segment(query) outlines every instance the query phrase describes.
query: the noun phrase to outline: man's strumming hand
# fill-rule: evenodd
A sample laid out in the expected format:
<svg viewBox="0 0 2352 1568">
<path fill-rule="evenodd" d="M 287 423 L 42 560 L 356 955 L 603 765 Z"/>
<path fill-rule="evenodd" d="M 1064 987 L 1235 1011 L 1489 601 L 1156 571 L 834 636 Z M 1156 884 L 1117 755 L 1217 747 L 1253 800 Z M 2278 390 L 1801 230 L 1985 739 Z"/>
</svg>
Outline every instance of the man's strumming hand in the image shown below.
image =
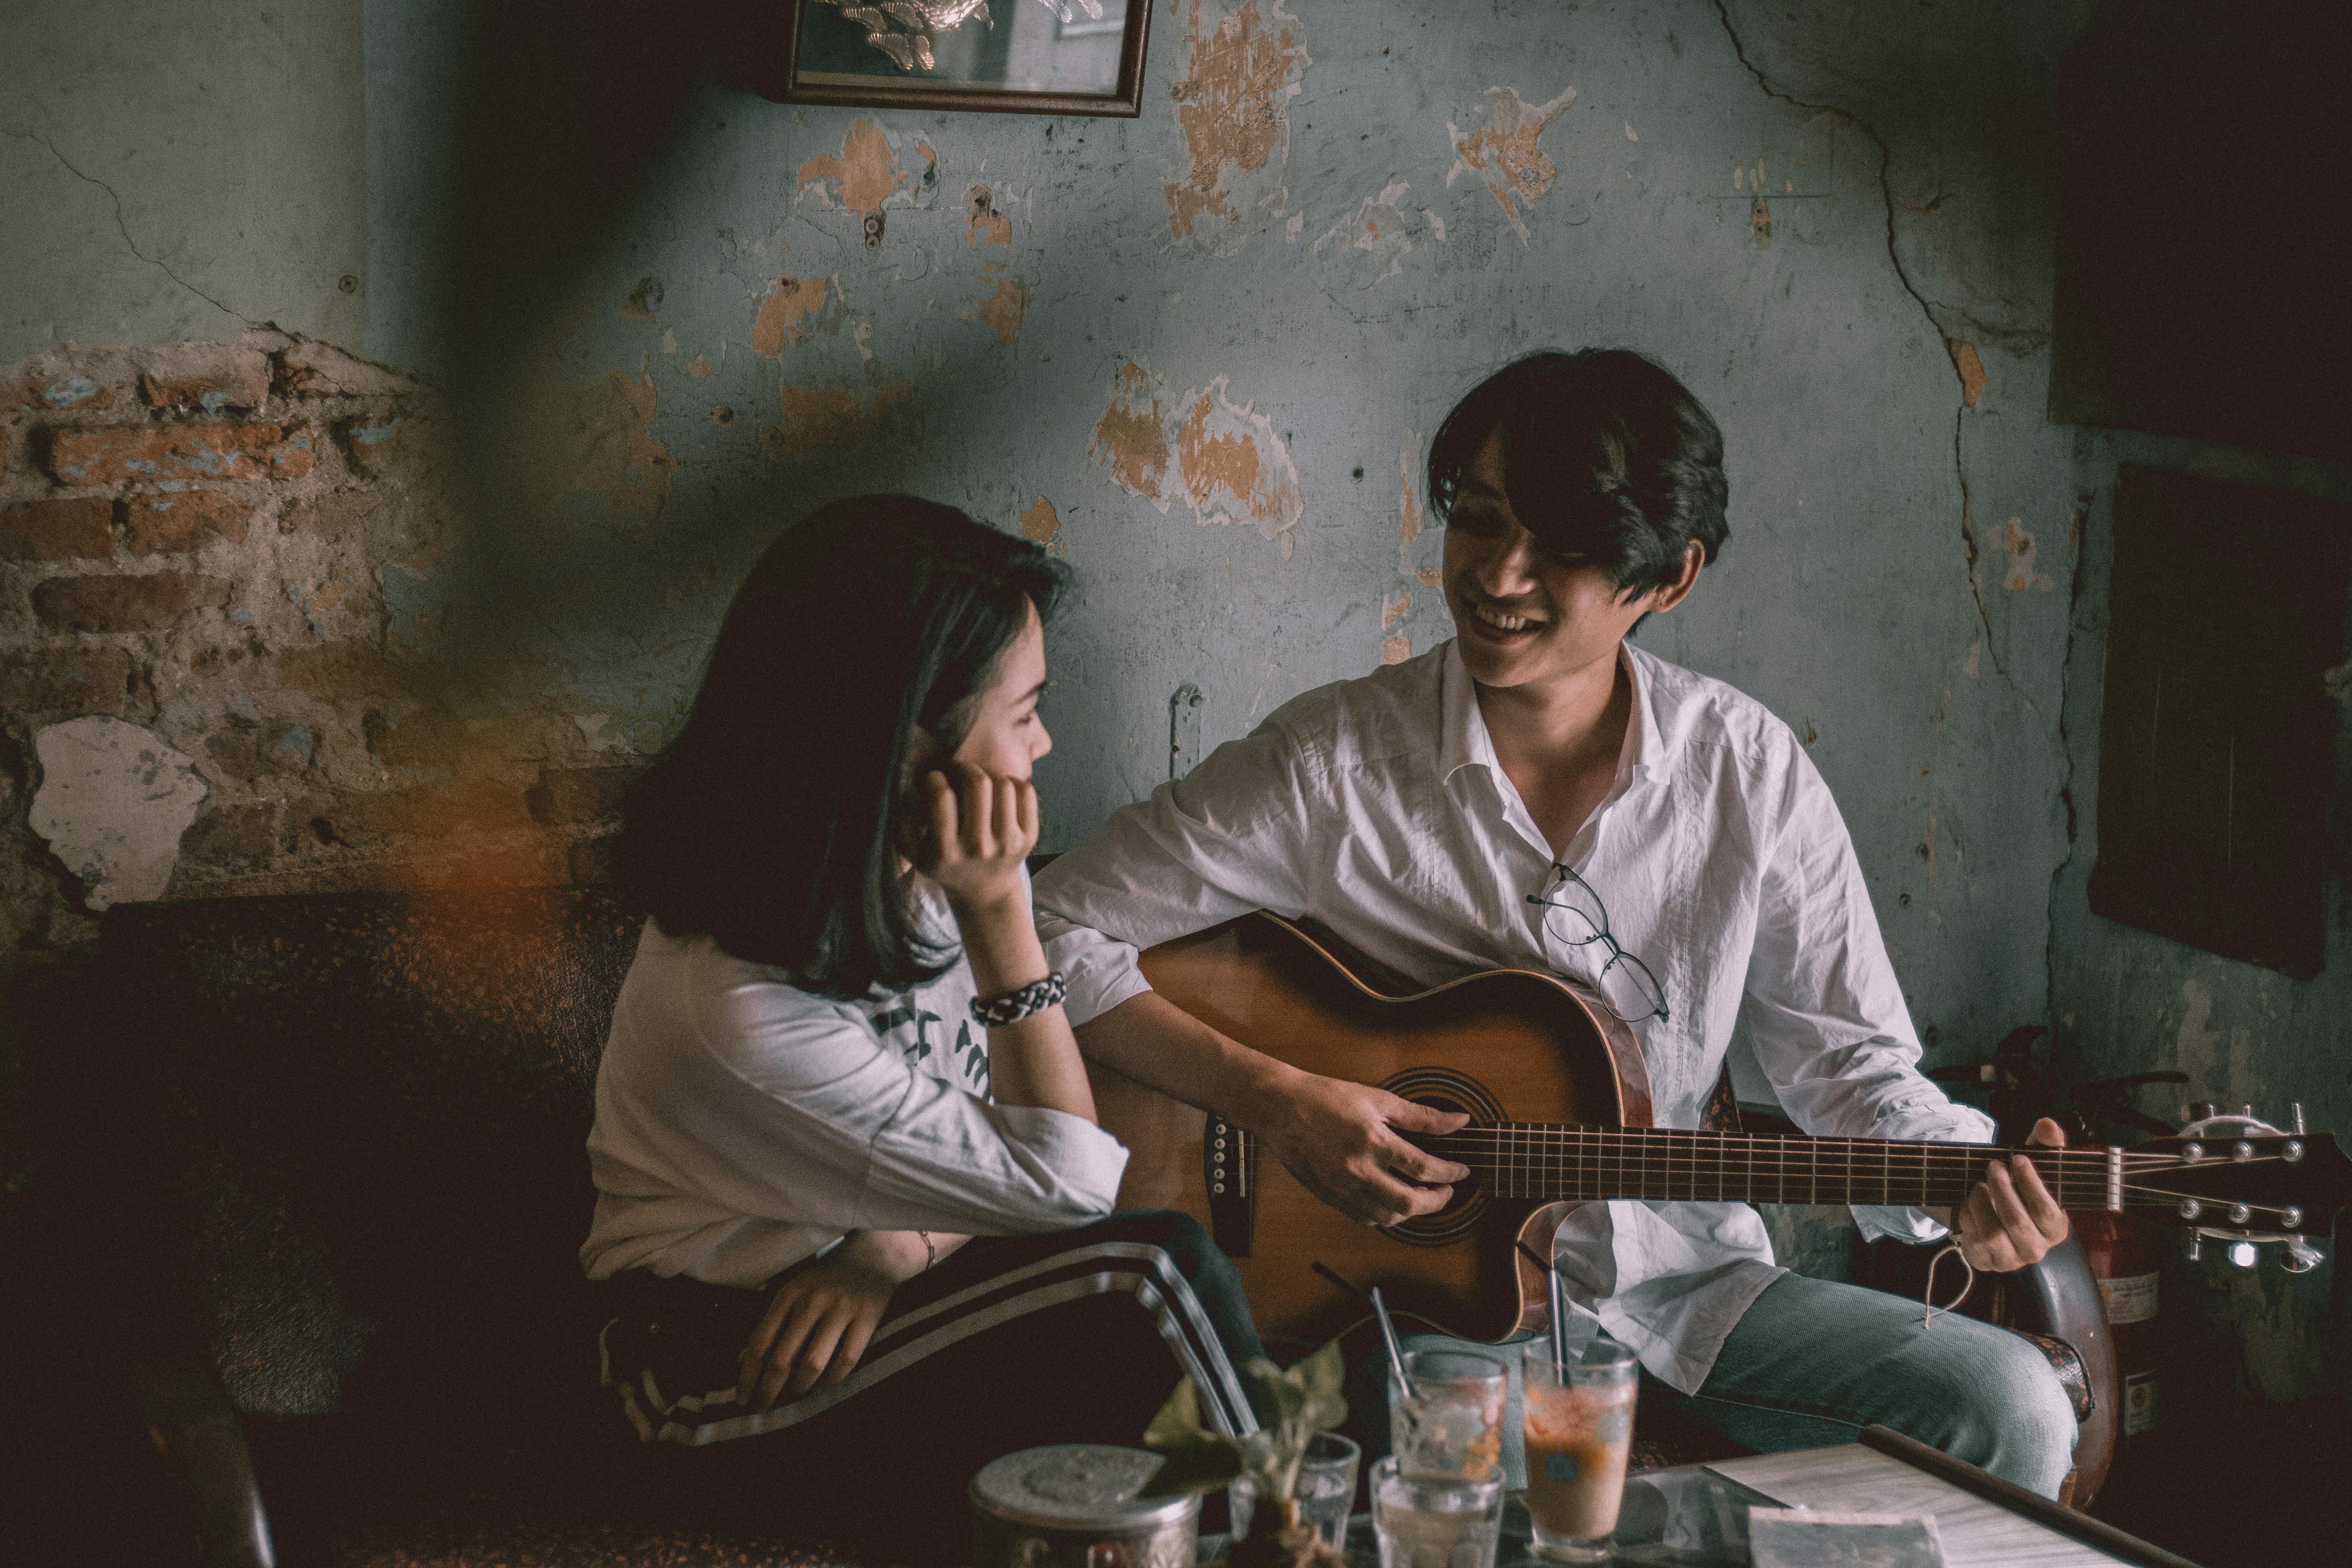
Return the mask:
<svg viewBox="0 0 2352 1568">
<path fill-rule="evenodd" d="M 1318 1197 L 1349 1217 L 1371 1225 L 1392 1225 L 1442 1209 L 1451 1197 L 1451 1184 L 1467 1179 L 1470 1170 L 1415 1148 L 1402 1133 L 1442 1134 L 1456 1131 L 1469 1121 L 1461 1113 L 1434 1110 L 1368 1085 L 1299 1072 L 1288 1076 L 1266 1096 L 1263 1113 L 1252 1118 L 1253 1129 L 1280 1162 Z"/>
</svg>

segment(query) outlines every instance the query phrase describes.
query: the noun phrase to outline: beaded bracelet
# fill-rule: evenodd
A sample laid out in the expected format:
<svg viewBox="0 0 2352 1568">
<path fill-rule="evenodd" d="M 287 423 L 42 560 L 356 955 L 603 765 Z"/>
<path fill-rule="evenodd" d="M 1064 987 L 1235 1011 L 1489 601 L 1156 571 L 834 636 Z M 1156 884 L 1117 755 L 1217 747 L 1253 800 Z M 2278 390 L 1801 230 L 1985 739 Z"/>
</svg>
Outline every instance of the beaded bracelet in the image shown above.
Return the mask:
<svg viewBox="0 0 2352 1568">
<path fill-rule="evenodd" d="M 984 1000 L 974 998 L 971 1008 L 974 1019 L 988 1027 L 1001 1026 L 1025 1018 L 1063 1002 L 1066 995 L 1066 980 L 1058 970 L 1039 980 L 1003 994 Z"/>
</svg>

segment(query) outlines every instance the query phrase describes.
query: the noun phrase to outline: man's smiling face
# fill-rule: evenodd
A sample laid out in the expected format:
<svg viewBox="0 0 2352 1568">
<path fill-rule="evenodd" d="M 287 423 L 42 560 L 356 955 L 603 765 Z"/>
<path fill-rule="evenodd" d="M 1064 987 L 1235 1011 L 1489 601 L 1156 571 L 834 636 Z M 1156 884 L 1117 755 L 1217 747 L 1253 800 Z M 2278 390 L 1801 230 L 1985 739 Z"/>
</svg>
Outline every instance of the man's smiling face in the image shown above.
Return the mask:
<svg viewBox="0 0 2352 1568">
<path fill-rule="evenodd" d="M 1465 473 L 1446 525 L 1442 576 L 1465 668 L 1480 685 L 1501 689 L 1544 684 L 1613 657 L 1618 644 L 1644 612 L 1666 606 L 1653 600 L 1683 595 L 1672 588 L 1627 595 L 1607 569 L 1583 557 L 1553 555 L 1519 523 L 1506 492 L 1500 433 L 1488 437 Z"/>
</svg>

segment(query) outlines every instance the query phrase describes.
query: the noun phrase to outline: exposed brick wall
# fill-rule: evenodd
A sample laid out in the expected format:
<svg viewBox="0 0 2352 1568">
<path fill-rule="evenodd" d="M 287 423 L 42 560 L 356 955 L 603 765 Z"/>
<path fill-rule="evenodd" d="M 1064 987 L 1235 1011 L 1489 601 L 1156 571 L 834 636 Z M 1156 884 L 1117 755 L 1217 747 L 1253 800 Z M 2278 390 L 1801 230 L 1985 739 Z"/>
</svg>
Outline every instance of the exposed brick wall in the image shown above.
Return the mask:
<svg viewBox="0 0 2352 1568">
<path fill-rule="evenodd" d="M 322 343 L 257 331 L 240 342 L 150 352 L 65 349 L 0 373 L 0 943 L 16 956 L 88 941 L 87 887 L 27 821 L 40 779 L 39 735 L 51 725 L 94 715 L 135 725 L 192 763 L 208 795 L 179 841 L 164 897 L 556 882 L 600 879 L 619 801 L 635 770 L 590 748 L 578 725 L 520 675 L 466 670 L 435 647 L 405 647 L 392 631 L 378 574 L 426 569 L 449 548 L 457 513 L 444 419 L 429 387 Z"/>
</svg>

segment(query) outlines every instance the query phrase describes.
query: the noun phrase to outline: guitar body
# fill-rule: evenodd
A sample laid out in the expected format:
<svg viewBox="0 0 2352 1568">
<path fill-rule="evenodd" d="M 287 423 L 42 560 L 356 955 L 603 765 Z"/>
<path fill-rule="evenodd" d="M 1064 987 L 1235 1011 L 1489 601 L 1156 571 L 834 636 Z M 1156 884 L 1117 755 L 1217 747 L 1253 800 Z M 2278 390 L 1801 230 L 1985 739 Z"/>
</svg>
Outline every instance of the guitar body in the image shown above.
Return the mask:
<svg viewBox="0 0 2352 1568">
<path fill-rule="evenodd" d="M 1630 1030 L 1582 987 L 1545 973 L 1488 970 L 1434 988 L 1412 988 L 1328 939 L 1261 912 L 1145 951 L 1140 967 L 1159 994 L 1232 1038 L 1308 1072 L 1380 1086 L 1414 1101 L 1468 1113 L 1476 1128 L 1511 1122 L 1646 1129 L 1653 1121 L 1647 1070 Z M 1131 1150 L 1119 1206 L 1181 1209 L 1201 1220 L 1235 1263 L 1263 1335 L 1314 1342 L 1361 1318 L 1361 1303 L 1312 1271 L 1318 1261 L 1363 1288 L 1379 1287 L 1393 1311 L 1461 1338 L 1491 1342 L 1549 1327 L 1547 1281 L 1513 1243 L 1548 1258 L 1570 1203 L 1505 1198 L 1468 1183 L 1447 1211 L 1391 1228 L 1360 1226 L 1323 1203 L 1243 1131 L 1097 1064 L 1090 1064 L 1101 1124 Z M 2069 1500 L 2081 1507 L 2099 1487 L 2112 1452 L 2118 1391 L 2104 1311 L 2079 1244 L 2069 1241 L 2016 1279 L 2024 1329 L 2067 1342 L 2081 1358 L 2092 1393 Z"/>
<path fill-rule="evenodd" d="M 1510 1120 L 1646 1127 L 1652 1119 L 1647 1074 L 1632 1032 L 1581 988 L 1547 973 L 1494 970 L 1425 991 L 1391 985 L 1373 965 L 1278 917 L 1260 913 L 1146 951 L 1141 969 L 1160 994 L 1228 1037 L 1309 1072 L 1380 1086 L 1418 1102 L 1467 1112 L 1480 1127 Z M 1546 1282 L 1512 1246 L 1520 1237 L 1545 1258 L 1567 1205 L 1514 1201 L 1473 1192 L 1445 1212 L 1387 1229 L 1357 1225 L 1322 1202 L 1245 1134 L 1098 1066 L 1093 1069 L 1101 1121 L 1132 1151 L 1120 1205 L 1179 1208 L 1200 1217 L 1235 1261 L 1262 1332 L 1271 1338 L 1320 1340 L 1361 1316 L 1361 1304 L 1311 1271 L 1319 1261 L 1362 1287 L 1379 1286 L 1391 1307 L 1465 1339 L 1493 1342 L 1549 1325 Z M 1213 1192 L 1221 1152 L 1225 1192 Z"/>
</svg>

